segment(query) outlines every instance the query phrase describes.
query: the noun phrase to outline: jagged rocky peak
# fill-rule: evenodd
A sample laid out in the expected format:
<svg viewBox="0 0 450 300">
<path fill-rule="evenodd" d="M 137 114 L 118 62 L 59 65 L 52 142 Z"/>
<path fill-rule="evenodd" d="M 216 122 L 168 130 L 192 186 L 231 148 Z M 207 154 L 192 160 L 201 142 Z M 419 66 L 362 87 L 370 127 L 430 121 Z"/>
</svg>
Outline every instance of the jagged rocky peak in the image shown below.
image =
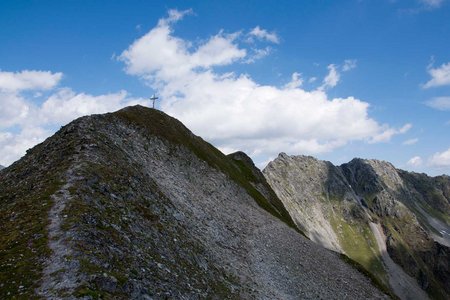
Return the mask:
<svg viewBox="0 0 450 300">
<path fill-rule="evenodd" d="M 348 163 L 341 165 L 341 168 L 352 185 L 354 189 L 356 189 L 359 194 L 369 194 L 378 192 L 386 188 L 393 190 L 401 189 L 404 185 L 402 178 L 399 175 L 396 168 L 389 162 L 380 160 L 355 158 Z"/>
<path fill-rule="evenodd" d="M 401 217 L 409 214 L 409 218 L 414 218 L 414 215 L 409 213 L 404 204 L 400 201 L 401 195 L 405 191 L 404 187 L 404 183 L 397 170 L 391 163 L 384 161 L 372 159 L 364 159 L 356 158 L 348 163 L 340 165 L 340 168 L 347 179 L 350 185 L 357 195 L 359 195 L 364 206 L 369 208 L 379 216 L 392 216 Z"/>
<path fill-rule="evenodd" d="M 339 166 L 307 156 L 289 156 L 282 153 L 263 170 L 267 180 L 286 207 L 297 225 L 314 241 L 330 249 L 344 253 L 358 262 L 381 281 L 390 285 L 400 298 L 448 298 L 450 290 L 449 256 L 450 234 L 450 222 L 449 197 L 450 181 L 448 176 L 429 177 L 424 174 L 412 173 L 396 169 L 391 163 L 384 161 L 358 158 Z"/>
<path fill-rule="evenodd" d="M 189 131 L 182 123 L 159 111 L 135 105 L 113 113 L 80 118 L 65 126 L 56 134 L 27 152 L 26 156 L 0 173 L 0 299 L 31 298 L 71 299 L 75 298 L 160 299 L 235 298 L 254 299 L 309 299 L 326 298 L 383 299 L 388 297 L 373 285 L 372 281 L 341 259 L 340 255 L 322 248 L 304 237 L 291 227 L 289 214 L 283 210 L 279 199 L 249 159 L 242 153 L 227 156 Z"/>
<path fill-rule="evenodd" d="M 263 172 L 267 180 L 284 204 L 296 224 L 309 238 L 327 248 L 340 252 L 344 252 L 334 229 L 333 230 L 334 223 L 330 221 L 337 204 L 345 215 L 353 214 L 363 218 L 364 216 L 359 208 L 355 204 L 359 201 L 350 188 L 348 183 L 340 170 L 328 162 L 318 160 L 310 156 L 289 156 L 282 152 L 274 161 L 270 162 Z M 349 200 L 344 202 L 332 204 L 337 199 L 342 199 Z"/>
</svg>

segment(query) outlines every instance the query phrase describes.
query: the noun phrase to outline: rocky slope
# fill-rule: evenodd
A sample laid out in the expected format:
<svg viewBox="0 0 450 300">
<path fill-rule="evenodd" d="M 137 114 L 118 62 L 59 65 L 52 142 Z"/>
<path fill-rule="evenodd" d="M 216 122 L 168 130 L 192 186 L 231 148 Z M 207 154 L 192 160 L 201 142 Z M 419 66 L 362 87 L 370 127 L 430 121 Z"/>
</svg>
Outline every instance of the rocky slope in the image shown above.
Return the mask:
<svg viewBox="0 0 450 300">
<path fill-rule="evenodd" d="M 426 298 L 425 290 L 431 298 L 448 299 L 450 291 L 450 277 L 449 270 L 450 252 L 448 247 L 450 206 L 450 178 L 446 176 L 432 178 L 422 174 L 411 173 L 395 169 L 391 164 L 383 161 L 355 159 L 348 163 L 338 166 L 306 156 L 290 156 L 281 153 L 277 159 L 269 163 L 263 172 L 267 180 L 284 204 L 296 224 L 311 239 L 327 248 L 344 253 L 361 264 L 382 282 L 389 283 L 400 298 Z"/>
<path fill-rule="evenodd" d="M 248 157 L 240 152 L 228 157 L 192 133 L 178 121 L 156 110 L 135 106 L 110 114 L 83 117 L 62 128 L 57 134 L 27 152 L 26 156 L 0 173 L 0 298 L 51 298 L 178 299 L 222 298 L 267 299 L 381 299 L 388 297 L 375 287 L 369 279 L 343 260 L 341 255 L 325 249 L 305 238 L 293 228 L 294 224 L 278 198 Z"/>
<path fill-rule="evenodd" d="M 4 166 L 0 165 L 0 170 L 4 169 Z"/>
</svg>

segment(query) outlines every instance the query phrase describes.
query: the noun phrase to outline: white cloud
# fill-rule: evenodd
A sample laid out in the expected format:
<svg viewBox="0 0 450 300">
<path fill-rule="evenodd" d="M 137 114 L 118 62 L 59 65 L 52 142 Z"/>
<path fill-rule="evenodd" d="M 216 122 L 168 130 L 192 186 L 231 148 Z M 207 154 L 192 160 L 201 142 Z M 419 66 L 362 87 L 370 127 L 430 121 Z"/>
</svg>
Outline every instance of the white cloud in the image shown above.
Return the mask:
<svg viewBox="0 0 450 300">
<path fill-rule="evenodd" d="M 290 89 L 294 89 L 299 88 L 302 86 L 303 82 L 303 80 L 301 76 L 301 73 L 295 72 L 292 74 L 291 81 L 284 86 L 285 88 Z"/>
<path fill-rule="evenodd" d="M 263 29 L 258 26 L 254 27 L 249 33 L 250 36 L 261 40 L 265 40 L 276 44 L 279 44 L 279 37 L 273 32 L 268 32 L 267 30 Z"/>
<path fill-rule="evenodd" d="M 15 93 L 10 93 L 0 92 L 0 105 L 1 109 L 0 118 L 0 129 L 12 126 L 15 124 L 24 120 L 28 117 L 31 109 L 30 105 L 24 98 L 19 95 Z"/>
<path fill-rule="evenodd" d="M 339 70 L 343 72 L 347 72 L 357 67 L 357 60 L 353 59 L 346 59 L 341 67 L 334 64 L 332 64 L 328 65 L 328 73 L 324 79 L 322 85 L 318 88 L 323 90 L 328 88 L 332 88 L 336 86 L 339 82 L 340 80 L 340 75 L 341 77 Z"/>
<path fill-rule="evenodd" d="M 407 165 L 411 166 L 412 167 L 418 167 L 422 165 L 423 161 L 421 157 L 419 156 L 415 156 L 411 158 L 407 163 Z"/>
<path fill-rule="evenodd" d="M 170 9 L 168 12 L 168 17 L 163 19 L 160 19 L 158 25 L 162 26 L 167 25 L 169 25 L 178 21 L 182 19 L 184 16 L 189 15 L 193 13 L 192 9 L 188 9 L 183 11 L 181 11 L 174 9 Z"/>
<path fill-rule="evenodd" d="M 444 111 L 450 110 L 450 97 L 436 97 L 426 102 L 427 105 L 432 108 Z"/>
<path fill-rule="evenodd" d="M 406 124 L 402 127 L 398 129 L 385 127 L 383 131 L 378 134 L 374 136 L 370 139 L 369 143 L 373 143 L 386 142 L 390 140 L 394 135 L 404 134 L 412 128 L 412 124 L 407 123 L 409 124 Z"/>
<path fill-rule="evenodd" d="M 421 3 L 427 7 L 432 8 L 437 8 L 441 6 L 443 4 L 444 0 L 419 0 Z"/>
<path fill-rule="evenodd" d="M 322 86 L 319 88 L 322 89 L 331 88 L 336 86 L 340 79 L 340 75 L 335 65 L 334 64 L 330 64 L 327 68 L 328 68 L 329 72 L 325 78 L 324 78 Z"/>
<path fill-rule="evenodd" d="M 205 43 L 199 46 L 194 54 L 188 51 L 189 43 L 182 40 L 171 35 L 172 31 L 170 25 L 173 20 L 181 18 L 184 14 L 171 11 L 176 18 L 171 16 L 167 19 L 160 20 L 157 26 L 141 38 L 137 40 L 125 51 L 120 55 L 119 60 L 124 61 L 128 67 L 126 69 L 129 74 L 138 75 L 157 73 L 159 78 L 166 81 L 189 75 L 194 68 L 210 68 L 214 66 L 226 65 L 231 63 L 246 56 L 247 52 L 245 49 L 239 49 L 237 45 L 233 43 L 239 34 L 225 34 L 221 32 L 211 38 Z"/>
<path fill-rule="evenodd" d="M 114 111 L 126 106 L 140 104 L 149 105 L 149 100 L 129 98 L 126 91 L 121 91 L 117 93 L 113 93 L 96 96 L 83 93 L 76 93 L 68 88 L 63 88 L 50 96 L 42 105 L 38 110 L 39 122 L 47 124 L 65 124 L 76 118 L 86 115 L 104 113 Z"/>
<path fill-rule="evenodd" d="M 33 71 L 26 70 L 19 72 L 4 72 L 0 71 L 0 91 L 11 93 L 14 92 L 18 92 L 24 90 L 47 90 L 52 88 L 56 86 L 62 77 L 62 73 L 52 73 L 48 71 Z"/>
<path fill-rule="evenodd" d="M 25 154 L 25 151 L 43 140 L 56 130 L 60 126 L 78 117 L 95 113 L 103 113 L 116 110 L 129 105 L 138 104 L 149 104 L 148 100 L 130 98 L 125 91 L 110 94 L 95 96 L 83 93 L 76 93 L 68 88 L 54 89 L 62 77 L 62 73 L 53 73 L 46 71 L 23 71 L 19 72 L 0 72 L 0 105 L 1 109 L 0 120 L 0 164 L 8 165 Z M 47 89 L 50 94 L 46 99 L 38 91 Z M 36 102 L 36 98 L 43 98 L 42 101 Z M 22 93 L 26 91 L 32 93 Z"/>
<path fill-rule="evenodd" d="M 450 148 L 442 152 L 438 152 L 433 155 L 429 160 L 429 164 L 434 167 L 439 168 L 446 168 L 450 167 Z"/>
<path fill-rule="evenodd" d="M 342 68 L 342 71 L 347 72 L 345 71 L 349 71 L 355 68 L 356 68 L 357 64 L 357 60 L 355 59 L 348 59 L 344 61 L 344 64 Z"/>
<path fill-rule="evenodd" d="M 416 144 L 419 140 L 418 138 L 411 138 L 413 139 L 409 139 L 403 142 L 403 145 L 412 145 Z"/>
<path fill-rule="evenodd" d="M 55 131 L 45 129 L 40 127 L 27 126 L 22 128 L 21 128 L 20 132 L 15 134 L 8 132 L 0 132 L 0 164 L 7 166 L 18 159 L 25 154 L 26 150 L 41 142 L 51 134 Z M 5 138 L 1 138 L 3 135 Z"/>
<path fill-rule="evenodd" d="M 125 63 L 127 73 L 138 76 L 159 91 L 162 100 L 161 106 L 164 111 L 179 119 L 195 132 L 222 149 L 240 149 L 252 155 L 267 156 L 274 155 L 281 151 L 293 153 L 317 153 L 329 151 L 355 140 L 376 142 L 389 140 L 392 135 L 403 133 L 405 129 L 392 129 L 387 125 L 382 126 L 368 116 L 369 104 L 353 97 L 341 98 L 329 98 L 324 89 L 308 91 L 301 88 L 301 78 L 299 73 L 294 73 L 291 81 L 287 86 L 281 87 L 258 84 L 249 75 L 230 73 L 221 74 L 215 70 L 215 66 L 246 62 L 251 52 L 239 44 L 238 34 L 225 35 L 221 32 L 198 45 L 174 36 L 170 23 L 163 19 L 146 34 L 132 43 L 121 55 L 119 59 Z M 335 86 L 340 79 L 335 65 L 330 65 L 328 74 L 324 81 L 325 88 Z M 202 51 L 211 47 L 215 51 Z"/>
<path fill-rule="evenodd" d="M 245 60 L 244 59 L 244 63 L 250 64 L 269 55 L 272 51 L 272 48 L 268 47 L 260 49 L 257 48 L 255 49 L 251 49 L 251 52 L 249 57 Z"/>
<path fill-rule="evenodd" d="M 433 69 L 430 65 L 427 69 L 428 72 L 431 76 L 432 77 L 428 82 L 423 85 L 424 88 L 428 88 L 441 86 L 450 85 L 450 62 L 443 64 L 439 67 Z"/>
<path fill-rule="evenodd" d="M 0 105 L 1 109 L 0 118 L 0 130 L 3 128 L 7 128 L 31 118 L 30 113 L 33 109 L 33 105 L 23 97 L 22 92 L 25 91 L 34 91 L 35 96 L 39 97 L 39 91 L 52 89 L 58 84 L 62 77 L 62 73 L 53 73 L 49 71 L 26 70 L 18 72 L 6 72 L 0 71 Z"/>
</svg>

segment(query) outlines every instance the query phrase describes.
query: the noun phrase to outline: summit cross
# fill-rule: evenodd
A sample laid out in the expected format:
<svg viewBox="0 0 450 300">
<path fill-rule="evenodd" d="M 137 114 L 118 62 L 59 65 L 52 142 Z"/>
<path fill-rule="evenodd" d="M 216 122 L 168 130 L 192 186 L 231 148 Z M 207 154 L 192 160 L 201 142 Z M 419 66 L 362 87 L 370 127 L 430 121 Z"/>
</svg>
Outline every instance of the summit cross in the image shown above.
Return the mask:
<svg viewBox="0 0 450 300">
<path fill-rule="evenodd" d="M 158 98 L 159 99 L 155 94 L 153 95 L 151 95 L 153 96 L 149 99 L 153 101 L 153 108 L 155 108 L 155 102 Z"/>
</svg>

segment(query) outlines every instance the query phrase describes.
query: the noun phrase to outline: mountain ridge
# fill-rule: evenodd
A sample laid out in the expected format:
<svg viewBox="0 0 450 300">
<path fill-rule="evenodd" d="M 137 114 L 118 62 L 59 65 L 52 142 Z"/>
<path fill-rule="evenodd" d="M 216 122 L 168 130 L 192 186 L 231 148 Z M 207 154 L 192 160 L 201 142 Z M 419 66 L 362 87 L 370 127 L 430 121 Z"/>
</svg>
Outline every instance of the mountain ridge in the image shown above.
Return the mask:
<svg viewBox="0 0 450 300">
<path fill-rule="evenodd" d="M 135 106 L 113 113 L 83 117 L 72 122 L 42 143 L 29 150 L 25 156 L 0 173 L 0 230 L 5 233 L 0 238 L 0 297 L 47 298 L 185 298 L 244 298 L 275 299 L 351 297 L 355 298 L 386 299 L 386 295 L 375 287 L 368 278 L 343 261 L 340 255 L 325 249 L 310 241 L 289 225 L 290 221 L 279 201 L 248 158 L 239 153 L 228 157 L 192 133 L 178 121 L 156 110 Z"/>
<path fill-rule="evenodd" d="M 263 172 L 267 180 L 287 208 L 297 225 L 313 240 L 332 250 L 345 253 L 357 261 L 383 282 L 397 287 L 397 294 L 408 293 L 407 289 L 401 288 L 386 266 L 393 263 L 385 261 L 391 258 L 402 268 L 392 267 L 398 270 L 403 270 L 404 283 L 416 285 L 408 289 L 415 293 L 399 295 L 403 298 L 418 297 L 418 285 L 433 297 L 445 299 L 448 295 L 449 271 L 448 264 L 449 252 L 447 244 L 448 236 L 439 233 L 448 232 L 448 217 L 450 213 L 448 190 L 450 183 L 449 177 L 441 176 L 434 178 L 419 174 L 398 170 L 389 161 L 354 159 L 348 163 L 336 166 L 329 162 L 318 160 L 310 156 L 291 156 L 281 153 L 274 161 L 270 162 Z M 379 244 L 378 234 L 386 235 L 383 245 Z M 375 223 L 382 225 L 382 232 L 377 233 Z M 383 246 L 389 254 L 389 257 L 383 256 Z M 413 277 L 416 284 L 409 277 Z"/>
</svg>

